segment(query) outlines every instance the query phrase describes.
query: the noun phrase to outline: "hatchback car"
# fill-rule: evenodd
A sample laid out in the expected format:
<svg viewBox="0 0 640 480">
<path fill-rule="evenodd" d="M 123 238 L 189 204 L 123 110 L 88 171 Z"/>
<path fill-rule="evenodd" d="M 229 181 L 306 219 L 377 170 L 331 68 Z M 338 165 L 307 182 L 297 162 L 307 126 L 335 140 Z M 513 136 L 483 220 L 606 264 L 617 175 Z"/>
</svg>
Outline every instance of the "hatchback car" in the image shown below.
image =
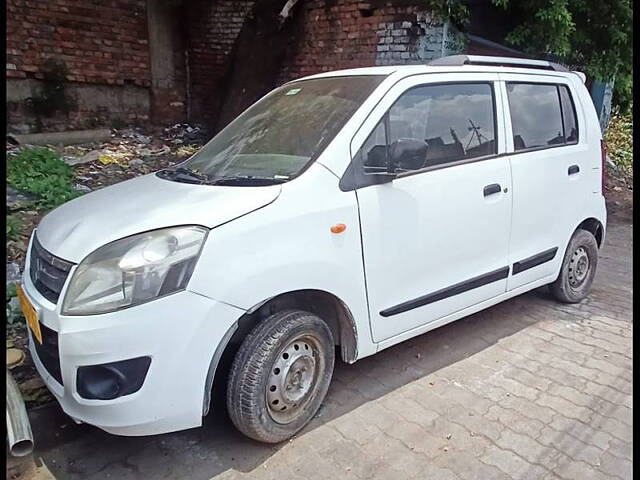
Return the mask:
<svg viewBox="0 0 640 480">
<path fill-rule="evenodd" d="M 580 302 L 590 291 L 605 233 L 606 213 L 602 187 L 604 146 L 596 112 L 584 83 L 585 75 L 545 61 L 453 55 L 424 65 L 375 67 L 323 73 L 287 83 L 261 98 L 182 164 L 105 188 L 65 203 L 45 216 L 31 237 L 20 297 L 30 329 L 30 350 L 39 373 L 70 417 L 119 435 L 149 435 L 200 426 L 210 408 L 212 384 L 226 378 L 226 409 L 238 430 L 262 442 L 281 442 L 302 429 L 316 413 L 327 391 L 337 354 L 346 364 L 545 284 L 560 302 Z M 230 369 L 224 369 L 222 358 L 230 358 Z"/>
</svg>

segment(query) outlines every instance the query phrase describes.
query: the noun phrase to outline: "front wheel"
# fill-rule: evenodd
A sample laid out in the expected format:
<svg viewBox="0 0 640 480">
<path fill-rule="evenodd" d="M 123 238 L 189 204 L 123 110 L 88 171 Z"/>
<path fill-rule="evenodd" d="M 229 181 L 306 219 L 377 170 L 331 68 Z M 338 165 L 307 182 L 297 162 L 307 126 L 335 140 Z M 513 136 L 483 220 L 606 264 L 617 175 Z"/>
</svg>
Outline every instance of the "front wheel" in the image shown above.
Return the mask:
<svg viewBox="0 0 640 480">
<path fill-rule="evenodd" d="M 332 376 L 335 357 L 334 341 L 331 331 L 325 322 L 317 316 L 301 310 L 288 310 L 273 314 L 257 325 L 244 340 L 233 362 L 229 376 L 227 392 L 227 408 L 232 421 L 239 430 L 250 438 L 267 443 L 276 443 L 286 440 L 302 429 L 314 416 L 325 396 Z"/>
<path fill-rule="evenodd" d="M 595 274 L 598 260 L 598 246 L 595 238 L 589 231 L 579 229 L 575 232 L 570 241 L 566 251 L 558 278 L 549 287 L 551 292 L 556 299 L 564 303 L 577 303 L 584 299 L 590 291 Z"/>
</svg>

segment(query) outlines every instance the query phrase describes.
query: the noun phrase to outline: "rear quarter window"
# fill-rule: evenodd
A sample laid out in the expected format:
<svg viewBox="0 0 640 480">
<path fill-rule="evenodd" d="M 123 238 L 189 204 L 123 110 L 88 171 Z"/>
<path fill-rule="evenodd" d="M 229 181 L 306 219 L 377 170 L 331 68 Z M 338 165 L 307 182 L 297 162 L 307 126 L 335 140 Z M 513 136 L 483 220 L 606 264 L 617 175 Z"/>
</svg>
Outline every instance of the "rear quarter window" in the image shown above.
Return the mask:
<svg viewBox="0 0 640 480">
<path fill-rule="evenodd" d="M 560 85 L 559 88 L 563 119 L 563 124 L 567 144 L 578 143 L 579 135 L 575 105 L 568 87 L 564 85 Z"/>
<path fill-rule="evenodd" d="M 510 83 L 506 84 L 512 125 L 514 147 L 515 151 L 547 148 L 569 144 L 578 143 L 578 127 L 574 105 L 569 90 L 565 85 L 525 83 Z"/>
</svg>

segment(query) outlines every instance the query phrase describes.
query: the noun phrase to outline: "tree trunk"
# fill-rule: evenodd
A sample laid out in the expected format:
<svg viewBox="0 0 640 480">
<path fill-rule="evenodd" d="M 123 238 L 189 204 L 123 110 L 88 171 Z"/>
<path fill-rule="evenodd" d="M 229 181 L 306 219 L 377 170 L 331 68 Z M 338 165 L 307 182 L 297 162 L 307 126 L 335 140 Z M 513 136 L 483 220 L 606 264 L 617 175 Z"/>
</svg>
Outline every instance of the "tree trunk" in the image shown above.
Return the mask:
<svg viewBox="0 0 640 480">
<path fill-rule="evenodd" d="M 219 131 L 250 105 L 276 86 L 279 74 L 294 32 L 294 22 L 289 18 L 283 22 L 280 14 L 287 0 L 257 0 L 245 21 L 235 43 L 228 73 L 222 84 L 225 86 L 222 95 L 221 106 L 215 126 L 215 132 Z M 288 13 L 291 18 L 295 16 L 295 9 Z"/>
</svg>

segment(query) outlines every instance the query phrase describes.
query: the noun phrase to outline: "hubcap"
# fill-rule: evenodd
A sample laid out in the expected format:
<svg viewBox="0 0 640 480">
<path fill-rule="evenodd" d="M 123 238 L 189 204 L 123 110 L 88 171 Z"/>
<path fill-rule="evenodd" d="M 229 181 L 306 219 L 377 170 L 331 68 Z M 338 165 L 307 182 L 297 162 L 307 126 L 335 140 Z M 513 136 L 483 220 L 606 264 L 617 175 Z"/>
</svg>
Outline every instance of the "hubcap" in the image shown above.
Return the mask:
<svg viewBox="0 0 640 480">
<path fill-rule="evenodd" d="M 289 423 L 295 419 L 302 409 L 314 395 L 317 385 L 317 381 L 324 367 L 319 354 L 319 341 L 314 337 L 307 335 L 303 335 L 293 339 L 280 352 L 271 369 L 266 386 L 266 397 L 269 414 L 274 421 L 283 424 Z"/>
<path fill-rule="evenodd" d="M 569 265 L 569 284 L 575 288 L 580 286 L 585 280 L 589 271 L 590 262 L 586 251 L 583 247 L 579 247 L 572 255 Z"/>
</svg>

